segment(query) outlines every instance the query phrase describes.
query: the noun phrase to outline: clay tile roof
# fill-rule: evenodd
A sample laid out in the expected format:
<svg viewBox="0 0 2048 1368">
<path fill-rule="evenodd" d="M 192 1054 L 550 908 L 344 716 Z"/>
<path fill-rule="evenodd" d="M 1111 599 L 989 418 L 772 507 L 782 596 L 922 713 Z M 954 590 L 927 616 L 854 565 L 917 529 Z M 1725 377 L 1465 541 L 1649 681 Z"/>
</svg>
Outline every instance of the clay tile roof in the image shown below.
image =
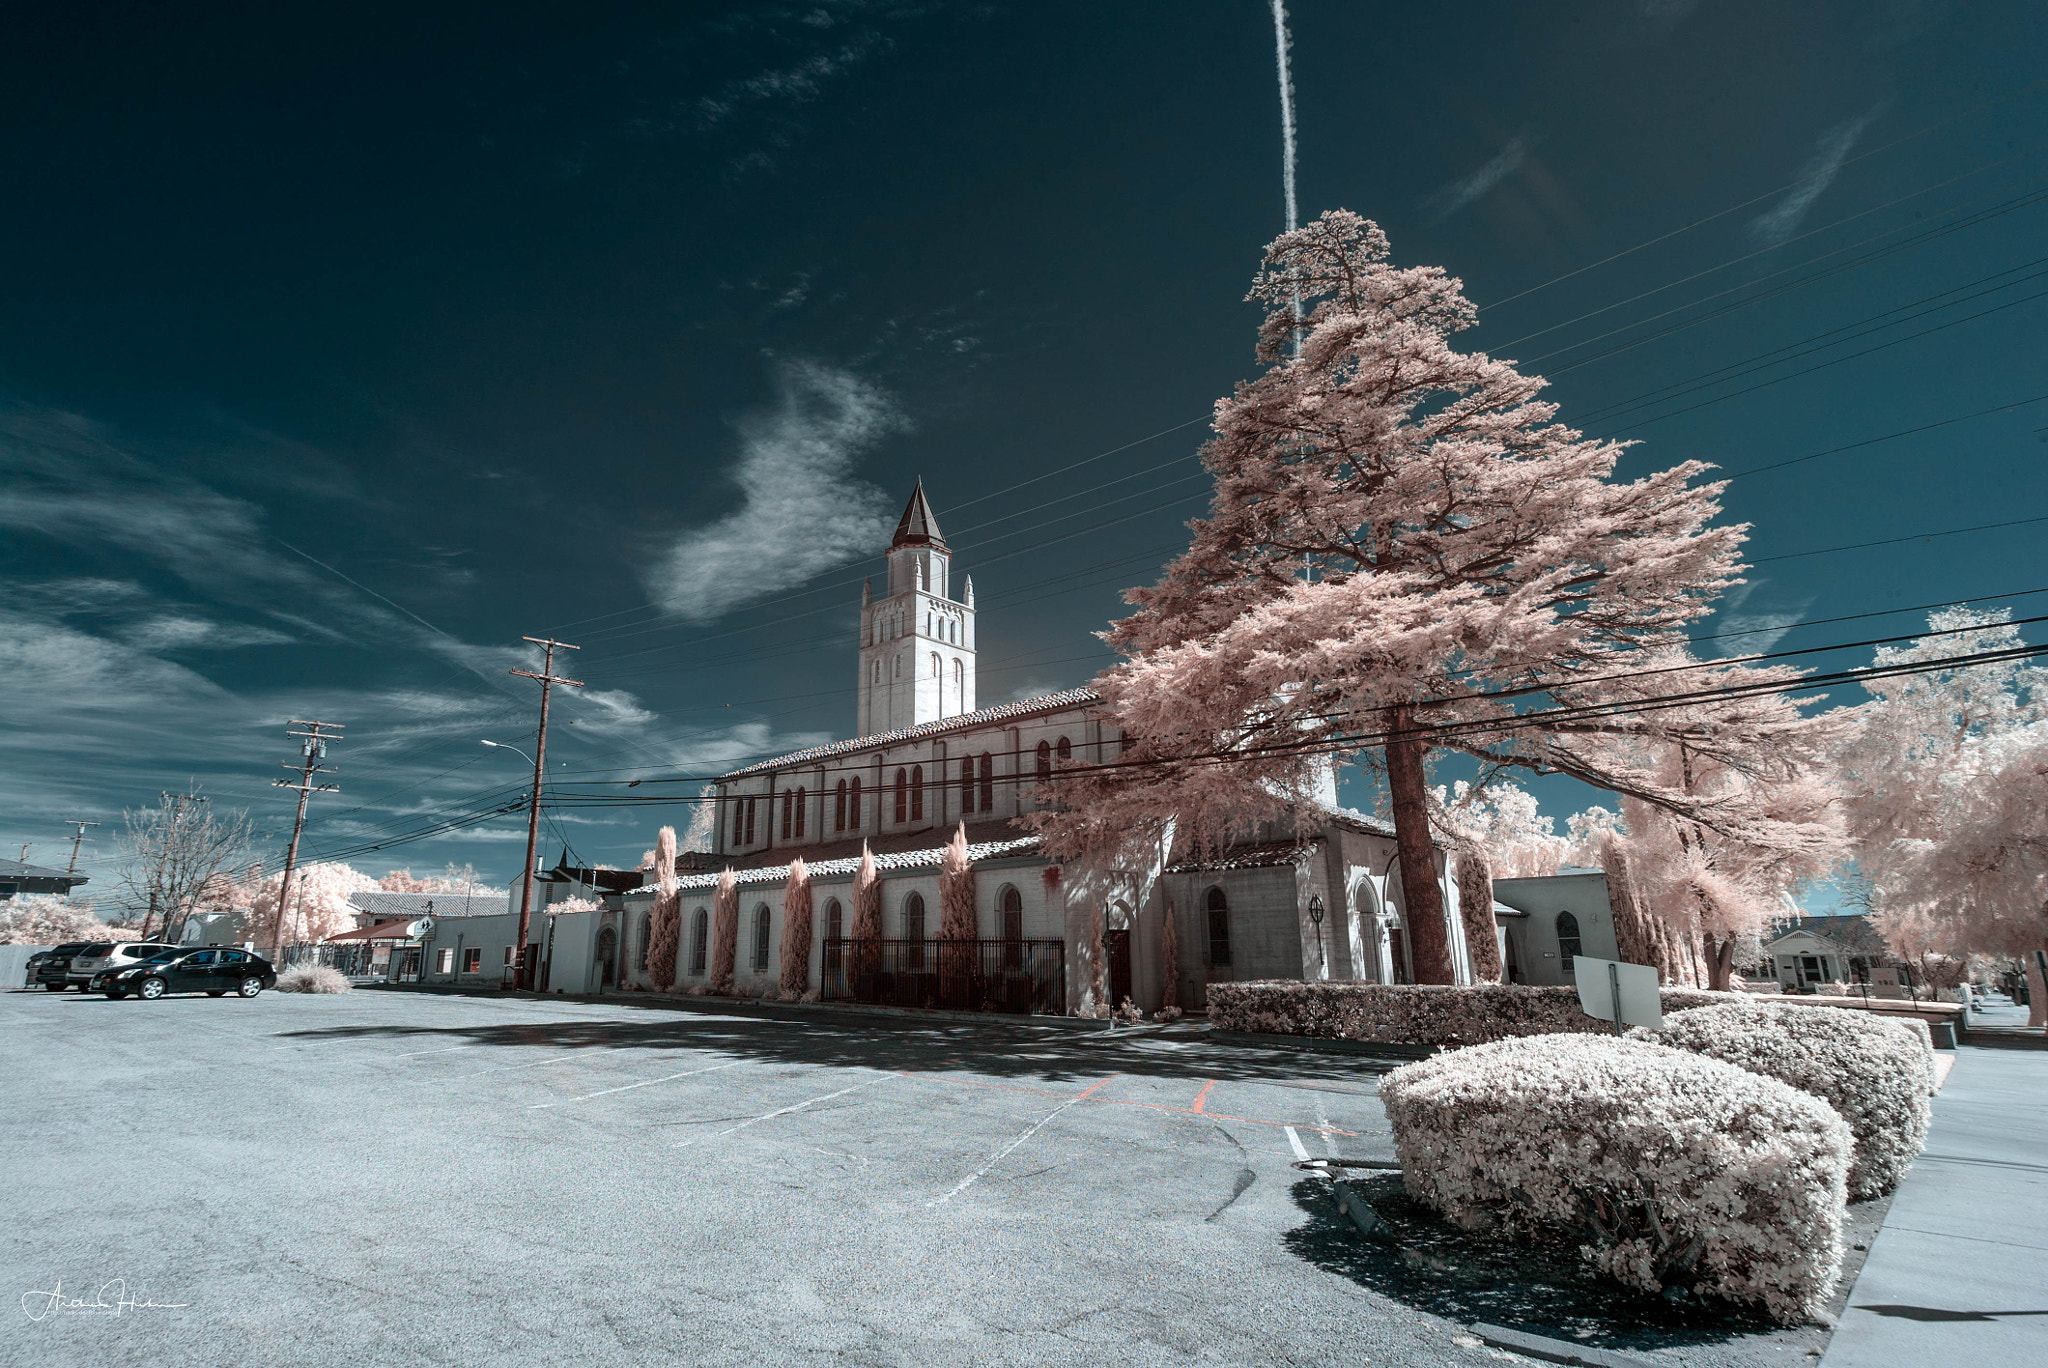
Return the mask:
<svg viewBox="0 0 2048 1368">
<path fill-rule="evenodd" d="M 760 772 L 803 765 L 839 755 L 880 748 L 1036 714 L 1100 702 L 1100 695 L 1091 689 L 1079 688 L 1043 695 L 893 731 L 826 744 L 741 767 L 722 776 L 729 780 Z"/>
<path fill-rule="evenodd" d="M 939 867 L 948 846 L 942 845 L 872 855 L 879 872 L 885 873 Z M 968 844 L 969 863 L 1028 854 L 1040 847 L 1040 837 L 1033 835 L 1010 839 Z M 781 885 L 788 878 L 789 868 L 787 862 L 733 870 L 739 887 Z M 825 860 L 805 861 L 813 882 L 853 875 L 860 862 L 858 854 Z M 709 890 L 717 884 L 718 873 L 678 875 L 676 886 L 682 890 Z M 629 897 L 652 896 L 659 892 L 652 884 L 630 892 Z"/>
</svg>

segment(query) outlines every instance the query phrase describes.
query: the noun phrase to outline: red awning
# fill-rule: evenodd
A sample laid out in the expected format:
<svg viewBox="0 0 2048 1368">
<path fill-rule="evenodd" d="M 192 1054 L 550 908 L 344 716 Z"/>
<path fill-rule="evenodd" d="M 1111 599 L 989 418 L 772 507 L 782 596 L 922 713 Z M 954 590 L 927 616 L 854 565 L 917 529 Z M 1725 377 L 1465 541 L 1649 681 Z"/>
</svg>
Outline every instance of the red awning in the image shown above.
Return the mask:
<svg viewBox="0 0 2048 1368">
<path fill-rule="evenodd" d="M 414 929 L 420 920 L 416 917 L 382 922 L 355 930 L 336 934 L 327 938 L 327 943 L 386 941 L 409 941 L 417 939 Z"/>
</svg>

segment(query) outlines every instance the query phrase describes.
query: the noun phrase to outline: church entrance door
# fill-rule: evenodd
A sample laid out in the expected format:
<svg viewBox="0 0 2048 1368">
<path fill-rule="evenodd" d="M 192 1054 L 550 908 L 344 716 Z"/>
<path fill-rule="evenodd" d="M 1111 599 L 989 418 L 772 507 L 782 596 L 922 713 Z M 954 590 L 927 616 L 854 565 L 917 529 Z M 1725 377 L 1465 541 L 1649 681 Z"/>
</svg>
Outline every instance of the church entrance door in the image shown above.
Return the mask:
<svg viewBox="0 0 2048 1368">
<path fill-rule="evenodd" d="M 600 975 L 599 991 L 612 987 L 614 978 L 614 965 L 617 949 L 617 935 L 613 928 L 605 927 L 600 934 L 597 945 L 597 957 Z"/>
<path fill-rule="evenodd" d="M 1105 932 L 1108 989 L 1111 1007 L 1120 1005 L 1132 995 L 1132 976 L 1130 932 L 1127 928 Z"/>
</svg>

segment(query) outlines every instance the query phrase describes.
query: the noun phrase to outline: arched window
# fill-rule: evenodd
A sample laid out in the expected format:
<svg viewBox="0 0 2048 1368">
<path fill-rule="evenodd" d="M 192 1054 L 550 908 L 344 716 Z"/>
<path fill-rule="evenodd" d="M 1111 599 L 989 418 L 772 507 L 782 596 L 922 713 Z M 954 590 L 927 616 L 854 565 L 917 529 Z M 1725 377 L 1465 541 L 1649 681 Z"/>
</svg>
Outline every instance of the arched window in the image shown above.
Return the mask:
<svg viewBox="0 0 2048 1368">
<path fill-rule="evenodd" d="M 795 792 L 795 836 L 800 839 L 805 837 L 807 797 L 807 790 L 800 786 Z"/>
<path fill-rule="evenodd" d="M 640 918 L 638 923 L 637 953 L 636 958 L 638 971 L 647 972 L 651 935 L 651 914 Z"/>
<path fill-rule="evenodd" d="M 973 757 L 965 757 L 961 763 L 961 809 L 964 814 L 972 814 L 975 810 L 975 763 Z"/>
<path fill-rule="evenodd" d="M 999 891 L 997 903 L 1001 935 L 1004 942 L 1002 956 L 1004 968 L 1021 968 L 1023 960 L 1023 905 L 1020 891 L 1014 886 L 1006 885 Z"/>
<path fill-rule="evenodd" d="M 979 760 L 980 780 L 980 810 L 984 812 L 993 811 L 994 771 L 991 753 L 984 752 Z"/>
<path fill-rule="evenodd" d="M 745 808 L 745 823 L 744 844 L 750 845 L 755 842 L 756 828 L 756 797 L 750 796 L 746 799 Z"/>
<path fill-rule="evenodd" d="M 940 654 L 936 652 L 931 652 L 929 657 L 930 663 L 930 673 L 932 678 L 937 679 L 941 677 L 942 670 Z"/>
<path fill-rule="evenodd" d="M 1058 739 L 1056 751 L 1058 760 L 1064 764 L 1072 759 L 1072 746 L 1070 741 L 1067 737 L 1063 736 Z"/>
<path fill-rule="evenodd" d="M 894 821 L 900 825 L 908 821 L 908 784 L 907 771 L 900 768 L 895 772 L 893 809 Z"/>
<path fill-rule="evenodd" d="M 953 662 L 953 683 L 956 694 L 956 705 L 961 711 L 965 712 L 964 693 L 964 663 L 956 658 Z"/>
<path fill-rule="evenodd" d="M 1037 775 L 1040 781 L 1049 781 L 1052 775 L 1052 751 L 1048 742 L 1040 741 L 1036 748 L 1036 763 Z"/>
<path fill-rule="evenodd" d="M 834 831 L 843 831 L 847 824 L 847 809 L 848 787 L 846 780 L 839 780 L 835 786 Z"/>
<path fill-rule="evenodd" d="M 1229 913 L 1227 897 L 1221 887 L 1212 887 L 1205 896 L 1208 925 L 1209 960 L 1212 965 L 1228 966 L 1232 963 Z"/>
<path fill-rule="evenodd" d="M 924 815 L 924 780 L 922 766 L 912 766 L 910 794 L 910 817 L 912 821 L 922 820 Z"/>
<path fill-rule="evenodd" d="M 863 821 L 862 808 L 862 780 L 857 776 L 850 781 L 848 792 L 847 821 L 849 828 L 859 829 Z"/>
<path fill-rule="evenodd" d="M 706 971 L 708 940 L 708 916 L 705 909 L 699 908 L 692 915 L 689 967 L 689 975 L 701 977 Z"/>
<path fill-rule="evenodd" d="M 732 798 L 733 804 L 733 826 L 731 836 L 731 844 L 736 847 L 742 843 L 744 831 L 743 823 L 744 811 L 744 803 L 736 795 Z"/>
<path fill-rule="evenodd" d="M 783 790 L 781 801 L 781 825 L 780 829 L 781 839 L 786 840 L 790 839 L 792 833 L 793 815 L 793 791 Z"/>
<path fill-rule="evenodd" d="M 882 678 L 881 663 L 878 657 L 873 663 L 872 668 L 872 680 L 875 685 L 880 685 Z"/>
<path fill-rule="evenodd" d="M 902 671 L 902 656 L 900 652 L 895 658 L 893 668 L 893 677 L 900 678 Z"/>
<path fill-rule="evenodd" d="M 834 897 L 825 904 L 825 936 L 824 967 L 827 972 L 835 971 L 840 965 L 842 947 L 833 943 L 843 939 L 843 909 L 840 901 Z"/>
<path fill-rule="evenodd" d="M 1579 925 L 1575 915 L 1568 911 L 1563 911 L 1556 914 L 1555 927 L 1558 941 L 1560 965 L 1563 972 L 1568 975 L 1574 972 L 1573 961 L 1581 953 L 1582 943 Z"/>
<path fill-rule="evenodd" d="M 752 967 L 754 973 L 760 974 L 768 972 L 771 946 L 772 916 L 770 908 L 764 903 L 758 906 L 755 915 Z"/>
<path fill-rule="evenodd" d="M 908 943 L 905 947 L 905 967 L 912 971 L 920 971 L 924 968 L 925 904 L 921 895 L 913 891 L 905 900 L 902 916 L 902 938 Z"/>
</svg>

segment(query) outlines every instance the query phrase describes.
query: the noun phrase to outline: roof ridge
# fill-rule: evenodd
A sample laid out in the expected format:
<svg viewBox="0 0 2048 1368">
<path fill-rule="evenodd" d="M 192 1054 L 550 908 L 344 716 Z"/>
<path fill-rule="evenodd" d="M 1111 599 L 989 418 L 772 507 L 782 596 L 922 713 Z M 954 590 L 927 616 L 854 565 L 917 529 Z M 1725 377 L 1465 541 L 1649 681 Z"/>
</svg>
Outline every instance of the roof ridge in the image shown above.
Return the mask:
<svg viewBox="0 0 2048 1368">
<path fill-rule="evenodd" d="M 802 764 L 851 751 L 878 748 L 1049 709 L 1099 702 L 1102 696 L 1092 688 L 1080 687 L 999 705 L 888 732 L 823 744 L 743 766 L 720 776 L 728 780 L 758 772 Z"/>
</svg>

